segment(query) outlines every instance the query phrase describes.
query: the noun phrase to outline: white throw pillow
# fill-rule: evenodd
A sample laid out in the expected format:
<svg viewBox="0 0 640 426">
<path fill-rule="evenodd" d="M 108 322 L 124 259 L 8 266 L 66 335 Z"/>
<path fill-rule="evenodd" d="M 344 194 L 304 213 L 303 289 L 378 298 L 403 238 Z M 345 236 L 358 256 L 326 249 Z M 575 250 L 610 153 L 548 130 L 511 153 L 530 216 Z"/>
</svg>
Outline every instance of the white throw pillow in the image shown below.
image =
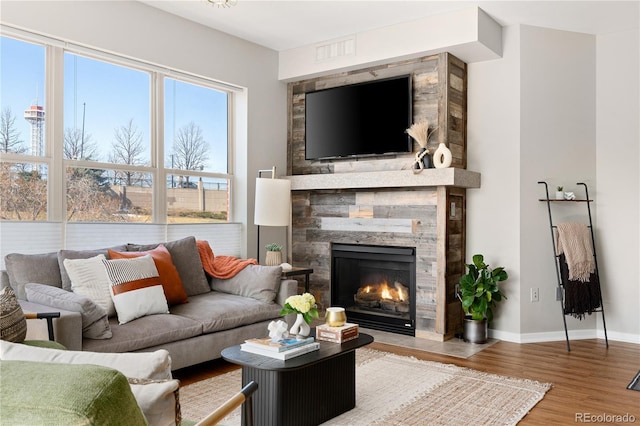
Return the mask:
<svg viewBox="0 0 640 426">
<path fill-rule="evenodd" d="M 154 260 L 149 254 L 140 257 L 128 259 L 115 259 L 111 260 L 101 259 L 105 266 L 111 287 L 111 293 L 120 325 L 133 320 L 147 315 L 169 313 L 168 305 Z"/>
<path fill-rule="evenodd" d="M 105 310 L 109 316 L 114 316 L 116 313 L 110 290 L 110 282 L 104 265 L 102 261 L 107 258 L 102 254 L 86 259 L 64 259 L 63 263 L 71 282 L 71 290 L 75 293 L 86 297 Z"/>
</svg>

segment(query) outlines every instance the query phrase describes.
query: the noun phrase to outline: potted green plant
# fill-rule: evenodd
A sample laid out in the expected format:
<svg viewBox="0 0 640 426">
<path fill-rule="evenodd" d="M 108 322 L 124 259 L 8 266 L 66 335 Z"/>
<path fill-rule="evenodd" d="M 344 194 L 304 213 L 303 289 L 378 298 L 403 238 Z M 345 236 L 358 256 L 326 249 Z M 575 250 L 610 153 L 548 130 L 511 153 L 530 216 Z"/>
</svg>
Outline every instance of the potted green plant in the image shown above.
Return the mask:
<svg viewBox="0 0 640 426">
<path fill-rule="evenodd" d="M 275 243 L 271 243 L 265 246 L 266 251 L 266 255 L 265 264 L 268 266 L 276 266 L 282 264 L 282 246 Z"/>
<path fill-rule="evenodd" d="M 557 200 L 561 200 L 565 198 L 564 197 L 563 186 L 557 186 L 556 190 L 555 197 Z"/>
<path fill-rule="evenodd" d="M 473 264 L 466 264 L 468 272 L 461 277 L 458 296 L 462 303 L 462 307 L 465 314 L 463 333 L 464 340 L 473 343 L 484 343 L 487 339 L 488 324 L 493 320 L 493 310 L 498 302 L 507 298 L 500 289 L 498 283 L 506 280 L 509 276 L 503 267 L 492 268 L 484 262 L 484 256 L 476 253 L 473 257 Z"/>
</svg>

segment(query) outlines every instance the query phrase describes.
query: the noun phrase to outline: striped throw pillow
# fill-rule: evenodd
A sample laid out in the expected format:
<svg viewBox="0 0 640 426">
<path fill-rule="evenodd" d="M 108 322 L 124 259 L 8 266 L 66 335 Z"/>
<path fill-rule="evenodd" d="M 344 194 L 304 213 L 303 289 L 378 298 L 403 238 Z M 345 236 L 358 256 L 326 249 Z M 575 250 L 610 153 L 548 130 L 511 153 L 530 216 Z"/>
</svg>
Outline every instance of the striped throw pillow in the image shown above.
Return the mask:
<svg viewBox="0 0 640 426">
<path fill-rule="evenodd" d="M 130 259 L 103 259 L 111 287 L 111 293 L 119 323 L 123 324 L 146 315 L 168 313 L 168 305 L 154 260 L 149 254 L 141 257 Z"/>
</svg>

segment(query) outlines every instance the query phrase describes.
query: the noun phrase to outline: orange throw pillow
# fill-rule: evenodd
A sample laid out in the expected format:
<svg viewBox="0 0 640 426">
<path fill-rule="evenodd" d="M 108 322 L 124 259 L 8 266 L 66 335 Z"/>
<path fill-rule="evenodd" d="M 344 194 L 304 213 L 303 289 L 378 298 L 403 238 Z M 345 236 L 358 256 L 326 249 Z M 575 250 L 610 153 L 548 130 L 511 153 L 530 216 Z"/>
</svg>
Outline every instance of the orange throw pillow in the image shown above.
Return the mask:
<svg viewBox="0 0 640 426">
<path fill-rule="evenodd" d="M 188 298 L 178 271 L 173 263 L 171 255 L 167 249 L 161 244 L 152 250 L 137 252 L 119 252 L 108 249 L 108 254 L 110 259 L 114 259 L 133 258 L 143 256 L 147 254 L 151 255 L 158 271 L 167 302 L 171 305 L 186 303 L 188 302 Z"/>
</svg>

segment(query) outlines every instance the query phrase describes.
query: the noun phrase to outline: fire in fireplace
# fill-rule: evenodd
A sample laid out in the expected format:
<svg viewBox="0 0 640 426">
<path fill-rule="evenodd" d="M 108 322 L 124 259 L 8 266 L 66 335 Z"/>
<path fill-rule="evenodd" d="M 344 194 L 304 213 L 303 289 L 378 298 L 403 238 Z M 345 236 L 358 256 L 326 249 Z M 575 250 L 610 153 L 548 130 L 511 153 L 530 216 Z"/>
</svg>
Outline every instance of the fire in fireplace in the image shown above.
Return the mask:
<svg viewBox="0 0 640 426">
<path fill-rule="evenodd" d="M 333 243 L 332 248 L 332 265 L 331 298 L 333 306 L 341 306 L 345 308 L 349 321 L 355 322 L 364 327 L 411 335 L 415 335 L 415 248 Z"/>
</svg>

